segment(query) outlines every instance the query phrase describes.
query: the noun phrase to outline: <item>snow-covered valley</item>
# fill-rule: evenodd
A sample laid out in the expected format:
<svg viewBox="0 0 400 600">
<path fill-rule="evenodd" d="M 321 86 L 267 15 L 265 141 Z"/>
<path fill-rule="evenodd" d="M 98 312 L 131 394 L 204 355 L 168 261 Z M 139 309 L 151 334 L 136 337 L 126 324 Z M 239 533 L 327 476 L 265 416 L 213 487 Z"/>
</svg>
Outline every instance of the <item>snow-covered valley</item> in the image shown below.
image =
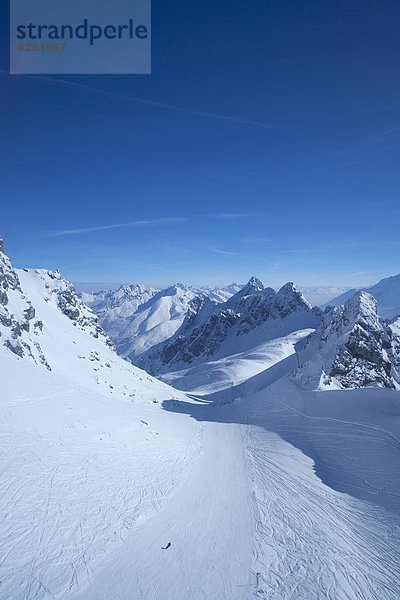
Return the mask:
<svg viewBox="0 0 400 600">
<path fill-rule="evenodd" d="M 399 331 L 397 319 L 390 324 L 379 320 L 373 298 L 367 294 L 355 295 L 345 307 L 329 312 L 315 311 L 293 287 L 284 287 L 282 292 L 266 291 L 257 284 L 235 299 L 221 299 L 218 305 L 200 304 L 177 336 L 178 360 L 162 371 L 162 382 L 119 357 L 94 316 L 57 272 L 14 270 L 5 255 L 0 253 L 0 523 L 0 597 L 5 600 L 156 600 L 249 600 L 254 597 L 275 600 L 398 600 L 400 593 L 400 451 Z M 193 339 L 204 340 L 212 333 L 213 345 L 194 353 Z"/>
</svg>

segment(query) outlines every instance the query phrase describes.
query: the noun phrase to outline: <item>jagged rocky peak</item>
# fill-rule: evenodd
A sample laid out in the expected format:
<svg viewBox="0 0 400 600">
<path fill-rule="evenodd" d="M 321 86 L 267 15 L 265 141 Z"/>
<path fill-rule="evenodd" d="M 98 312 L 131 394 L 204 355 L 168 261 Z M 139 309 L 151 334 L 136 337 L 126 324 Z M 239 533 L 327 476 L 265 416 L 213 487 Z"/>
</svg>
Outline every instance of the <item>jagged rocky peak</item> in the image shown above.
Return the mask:
<svg viewBox="0 0 400 600">
<path fill-rule="evenodd" d="M 377 308 L 377 301 L 372 295 L 364 291 L 358 291 L 354 296 L 347 301 L 344 306 L 344 314 L 369 326 L 374 325 L 375 327 L 379 327 L 379 320 Z"/>
<path fill-rule="evenodd" d="M 288 282 L 280 288 L 276 295 L 275 301 L 282 311 L 282 314 L 287 314 L 294 311 L 299 310 L 308 310 L 312 309 L 312 305 L 306 299 L 300 290 L 295 286 L 293 282 Z"/>
<path fill-rule="evenodd" d="M 199 294 L 193 298 L 189 303 L 188 311 L 187 316 L 189 318 L 193 315 L 197 315 L 201 313 L 205 308 L 217 308 L 219 304 L 211 299 L 205 294 Z"/>
<path fill-rule="evenodd" d="M 73 329 L 80 330 L 97 339 L 103 344 L 112 348 L 113 344 L 98 324 L 97 316 L 78 298 L 72 285 L 62 277 L 59 271 L 14 269 L 10 260 L 4 252 L 4 243 L 0 255 L 0 345 L 5 347 L 20 358 L 28 358 L 51 369 L 51 355 L 48 351 L 49 333 L 48 327 L 49 323 L 54 324 L 54 319 L 61 325 L 65 317 L 72 322 Z"/>
<path fill-rule="evenodd" d="M 222 356 L 227 353 L 244 349 L 249 345 L 261 344 L 272 336 L 278 337 L 296 330 L 318 326 L 321 317 L 313 312 L 310 304 L 305 300 L 300 292 L 294 288 L 293 284 L 287 284 L 277 293 L 271 288 L 265 288 L 259 280 L 253 276 L 246 286 L 224 303 L 214 305 L 209 301 L 199 298 L 192 303 L 188 314 L 182 325 L 173 336 L 153 350 L 142 356 L 138 365 L 154 373 L 180 365 L 192 364 L 193 362 Z"/>
<path fill-rule="evenodd" d="M 244 295 L 250 294 L 256 292 L 260 292 L 264 290 L 264 286 L 262 282 L 256 277 L 252 276 L 249 280 L 245 287 L 241 290 L 243 296 Z"/>
<path fill-rule="evenodd" d="M 236 298 L 242 298 L 254 294 L 260 293 L 265 290 L 263 283 L 259 279 L 254 276 L 252 276 L 249 280 L 247 284 L 233 296 L 232 295 L 232 300 Z"/>
<path fill-rule="evenodd" d="M 375 385 L 394 389 L 399 386 L 398 371 L 398 338 L 388 323 L 379 319 L 376 299 L 367 292 L 359 291 L 354 294 L 344 305 L 326 312 L 320 327 L 309 339 L 305 352 L 307 359 L 304 370 L 308 375 L 320 373 L 321 377 L 321 385 L 325 388 L 358 388 Z"/>
<path fill-rule="evenodd" d="M 21 358 L 27 356 L 36 362 L 49 366 L 43 354 L 40 344 L 40 337 L 44 324 L 39 320 L 35 320 L 36 314 L 35 308 L 22 291 L 19 277 L 17 272 L 13 267 L 10 260 L 4 251 L 4 241 L 1 237 L 0 249 L 0 344 Z"/>
<path fill-rule="evenodd" d="M 10 261 L 4 250 L 4 238 L 0 237 L 0 304 L 4 305 L 4 306 L 8 304 L 9 300 L 8 294 L 10 290 L 18 291 L 21 292 L 19 280 L 17 275 L 15 271 L 12 266 Z"/>
<path fill-rule="evenodd" d="M 382 327 L 378 316 L 377 307 L 377 303 L 374 297 L 367 293 L 362 291 L 358 291 L 342 306 L 327 312 L 323 322 L 325 327 L 322 340 L 328 339 L 332 335 L 339 337 L 354 330 L 360 332 L 362 330 L 367 332 L 380 331 Z"/>
<path fill-rule="evenodd" d="M 252 296 L 268 295 L 275 294 L 275 290 L 271 288 L 265 288 L 263 284 L 259 279 L 254 276 L 252 276 L 246 285 L 238 291 L 230 298 L 223 304 L 220 305 L 228 309 L 233 308 L 239 310 L 238 306 L 247 300 L 245 299 Z"/>
<path fill-rule="evenodd" d="M 47 302 L 54 301 L 62 313 L 72 321 L 75 326 L 85 331 L 93 337 L 102 339 L 109 347 L 113 347 L 113 343 L 104 332 L 98 322 L 98 318 L 89 307 L 85 305 L 76 293 L 73 285 L 65 279 L 62 276 L 58 270 L 50 271 L 40 269 L 32 271 L 32 275 L 41 284 L 45 298 Z"/>
<path fill-rule="evenodd" d="M 383 279 L 374 285 L 361 289 L 364 291 L 369 293 L 377 300 L 378 306 L 378 312 L 381 317 L 389 319 L 397 317 L 400 313 L 400 274 L 399 274 Z M 354 289 L 346 291 L 346 292 L 329 301 L 329 305 L 334 306 L 340 306 L 357 291 Z"/>
<path fill-rule="evenodd" d="M 302 296 L 301 292 L 298 289 L 294 284 L 293 282 L 288 282 L 282 286 L 278 291 L 277 293 L 283 296 L 288 295 L 298 295 Z"/>
</svg>

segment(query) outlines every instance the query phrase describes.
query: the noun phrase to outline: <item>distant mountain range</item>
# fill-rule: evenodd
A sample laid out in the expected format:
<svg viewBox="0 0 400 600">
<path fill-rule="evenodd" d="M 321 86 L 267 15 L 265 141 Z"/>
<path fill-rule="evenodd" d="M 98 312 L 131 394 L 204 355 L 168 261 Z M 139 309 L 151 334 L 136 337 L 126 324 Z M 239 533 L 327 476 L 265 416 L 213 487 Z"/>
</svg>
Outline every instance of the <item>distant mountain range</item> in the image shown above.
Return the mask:
<svg viewBox="0 0 400 600">
<path fill-rule="evenodd" d="M 330 300 L 346 292 L 351 288 L 343 286 L 296 286 L 314 306 L 323 306 Z M 130 284 L 114 283 L 77 282 L 73 284 L 78 294 L 86 293 L 90 295 L 86 297 L 90 303 L 90 296 L 94 295 L 98 292 L 104 293 L 108 292 L 112 293 L 121 288 L 130 287 Z M 213 287 L 202 286 L 198 287 L 194 286 L 185 286 L 200 292 L 204 292 L 211 297 L 214 292 L 219 296 L 222 292 L 222 298 L 226 293 L 226 300 L 229 295 L 237 292 L 244 284 L 233 283 L 229 285 L 217 288 Z M 143 287 L 152 289 L 151 286 L 141 286 Z M 158 287 L 156 291 L 161 291 Z"/>
<path fill-rule="evenodd" d="M 159 290 L 146 286 L 133 284 L 121 286 L 115 290 L 98 291 L 90 293 L 82 292 L 79 297 L 98 315 L 100 324 L 108 333 L 115 343 L 119 354 L 124 357 L 129 356 L 133 361 L 150 348 L 170 338 L 181 325 L 187 313 L 191 301 L 198 296 L 204 296 L 216 303 L 225 301 L 242 287 L 237 284 L 232 284 L 224 288 L 195 288 L 181 284 L 176 284 L 163 290 Z"/>
<path fill-rule="evenodd" d="M 118 382 L 106 364 L 116 363 L 117 372 L 125 362 L 115 363 L 115 358 L 104 358 L 116 346 L 119 354 L 151 373 L 165 376 L 167 381 L 175 380 L 169 373 L 179 371 L 180 387 L 184 386 L 185 370 L 204 365 L 199 373 L 205 379 L 211 364 L 228 358 L 231 364 L 257 356 L 260 367 L 260 348 L 271 350 L 270 341 L 277 340 L 290 353 L 296 340 L 304 340 L 298 346 L 298 366 L 295 376 L 302 386 L 321 389 L 361 387 L 375 385 L 396 389 L 400 384 L 400 276 L 388 278 L 369 288 L 374 294 L 364 291 L 348 292 L 332 301 L 339 306 L 322 309 L 313 307 L 292 283 L 287 283 L 277 292 L 253 276 L 245 286 L 234 284 L 225 288 L 192 288 L 178 283 L 162 291 L 139 285 L 121 286 L 116 290 L 84 292 L 77 296 L 73 287 L 57 271 L 14 269 L 0 246 L 0 336 L 3 346 L 19 358 L 27 358 L 49 370 L 67 371 L 70 376 L 86 381 L 91 372 L 94 382 L 110 385 L 112 390 Z M 77 349 L 74 367 L 70 362 L 75 352 L 70 353 L 75 344 Z M 86 306 L 90 305 L 97 316 Z"/>
<path fill-rule="evenodd" d="M 253 276 L 245 286 L 225 302 L 216 304 L 205 296 L 195 298 L 190 304 L 188 312 L 180 327 L 172 337 L 151 349 L 141 357 L 137 364 L 149 371 L 157 374 L 181 368 L 207 360 L 216 359 L 247 350 L 271 339 L 282 337 L 298 330 L 316 327 L 319 323 L 321 316 L 321 309 L 314 309 L 292 283 L 288 283 L 277 292 L 271 288 L 265 288 L 259 280 Z"/>
<path fill-rule="evenodd" d="M 343 293 L 343 288 L 297 288 L 292 284 L 283 286 L 278 292 L 266 287 L 254 276 L 246 285 L 234 284 L 221 288 L 202 287 L 198 288 L 177 284 L 162 290 L 143 285 L 121 285 L 117 289 L 84 291 L 79 294 L 81 300 L 97 314 L 100 326 L 105 330 L 114 343 L 119 354 L 145 369 L 158 374 L 196 364 L 214 357 L 219 359 L 231 352 L 242 352 L 270 339 L 272 330 L 281 328 L 283 336 L 296 330 L 286 315 L 283 323 L 277 319 L 275 304 L 287 293 L 293 304 L 292 308 L 296 313 L 300 302 L 305 318 L 299 321 L 297 329 L 316 328 L 316 316 L 322 313 L 312 307 L 303 289 L 321 306 L 328 293 L 342 292 L 324 306 L 340 306 L 353 296 L 357 290 L 347 290 Z M 383 280 L 366 290 L 377 299 L 377 312 L 382 317 L 391 319 L 400 314 L 400 275 Z"/>
<path fill-rule="evenodd" d="M 390 319 L 400 315 L 400 274 L 386 278 L 371 286 L 360 289 L 369 293 L 377 300 L 378 312 L 382 317 Z M 332 306 L 339 306 L 345 303 L 358 289 L 350 289 L 334 298 L 326 303 Z"/>
</svg>

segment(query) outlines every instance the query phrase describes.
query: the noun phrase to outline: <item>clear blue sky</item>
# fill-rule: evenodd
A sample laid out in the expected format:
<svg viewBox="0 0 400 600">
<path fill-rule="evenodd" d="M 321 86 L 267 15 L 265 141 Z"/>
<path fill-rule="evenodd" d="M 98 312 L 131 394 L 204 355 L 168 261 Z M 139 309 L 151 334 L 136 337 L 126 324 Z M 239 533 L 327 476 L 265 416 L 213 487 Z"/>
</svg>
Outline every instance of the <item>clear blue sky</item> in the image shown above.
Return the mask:
<svg viewBox="0 0 400 600">
<path fill-rule="evenodd" d="M 71 281 L 130 281 L 161 285 L 180 280 L 195 284 L 215 284 L 246 280 L 253 272 L 271 286 L 290 280 L 306 285 L 361 285 L 400 271 L 400 198 L 400 4 L 397 0 L 355 1 L 347 0 L 275 0 L 180 2 L 153 2 L 153 74 L 149 76 L 80 76 L 32 77 L 8 75 L 8 15 L 3 11 L 1 27 L 0 120 L 0 230 L 16 266 L 59 268 Z"/>
</svg>

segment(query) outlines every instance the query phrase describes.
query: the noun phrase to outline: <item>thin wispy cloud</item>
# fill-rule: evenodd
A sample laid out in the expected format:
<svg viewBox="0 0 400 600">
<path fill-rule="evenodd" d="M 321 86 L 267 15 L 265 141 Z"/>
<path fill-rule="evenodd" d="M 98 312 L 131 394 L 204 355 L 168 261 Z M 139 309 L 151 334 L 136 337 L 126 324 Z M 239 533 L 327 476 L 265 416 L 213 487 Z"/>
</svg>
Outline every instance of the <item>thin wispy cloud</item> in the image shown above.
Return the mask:
<svg viewBox="0 0 400 600">
<path fill-rule="evenodd" d="M 238 253 L 233 252 L 229 251 L 213 246 L 209 246 L 208 249 L 210 251 L 217 254 L 227 257 L 234 257 L 238 256 Z"/>
<path fill-rule="evenodd" d="M 171 104 L 148 99 L 145 99 L 134 96 L 112 92 L 93 86 L 69 81 L 51 77 L 43 77 L 28 75 L 23 76 L 32 80 L 42 82 L 46 84 L 56 86 L 88 92 L 106 97 L 128 101 L 156 108 L 170 110 L 177 112 L 224 121 L 270 130 L 274 129 L 272 126 L 265 122 L 245 118 L 206 111 L 188 108 Z M 0 74 L 9 75 L 8 71 L 0 70 Z"/>
<path fill-rule="evenodd" d="M 148 227 L 162 225 L 169 225 L 183 223 L 188 221 L 188 219 L 179 217 L 173 217 L 169 218 L 164 218 L 145 220 L 141 220 L 122 223 L 91 227 L 85 227 L 73 229 L 56 231 L 51 234 L 53 236 L 62 236 L 77 235 L 94 232 L 137 227 Z"/>
<path fill-rule="evenodd" d="M 209 217 L 219 219 L 237 219 L 254 218 L 262 216 L 262 214 L 258 212 L 249 212 L 245 213 L 212 213 L 208 215 Z"/>
</svg>

